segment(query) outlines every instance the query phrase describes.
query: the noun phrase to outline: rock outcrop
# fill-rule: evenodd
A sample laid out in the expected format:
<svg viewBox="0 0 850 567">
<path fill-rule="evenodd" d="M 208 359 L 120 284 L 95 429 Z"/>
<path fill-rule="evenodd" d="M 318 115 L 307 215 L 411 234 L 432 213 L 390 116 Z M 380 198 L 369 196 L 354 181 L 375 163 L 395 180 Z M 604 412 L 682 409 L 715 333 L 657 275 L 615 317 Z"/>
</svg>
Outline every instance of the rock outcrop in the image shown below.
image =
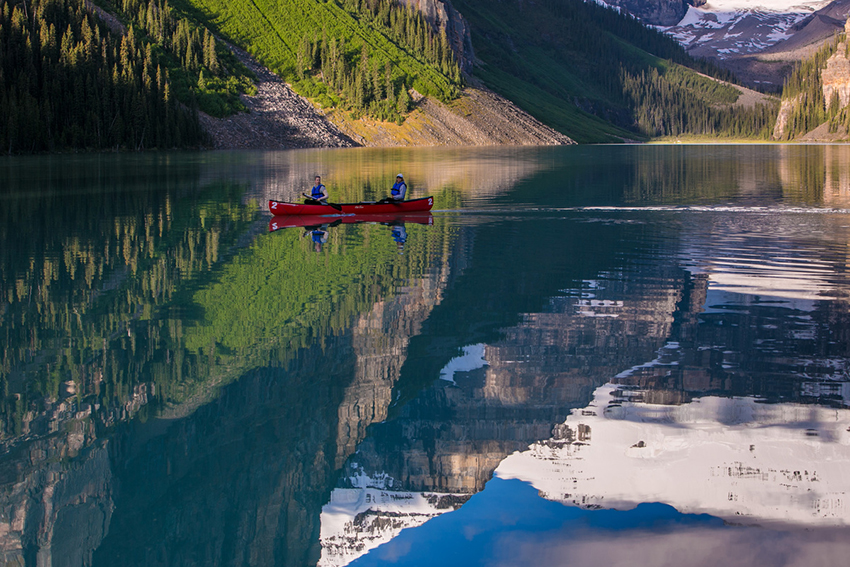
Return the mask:
<svg viewBox="0 0 850 567">
<path fill-rule="evenodd" d="M 422 13 L 435 30 L 445 31 L 463 72 L 467 74 L 471 74 L 474 61 L 474 56 L 469 25 L 460 13 L 455 9 L 450 0 L 401 0 L 402 4 L 412 7 Z"/>
<path fill-rule="evenodd" d="M 92 556 L 108 531 L 114 507 L 112 498 L 113 479 L 106 445 L 98 443 L 75 459 L 62 464 L 58 455 L 67 454 L 69 446 L 81 444 L 92 435 L 93 426 L 76 423 L 77 427 L 66 435 L 38 441 L 23 449 L 24 457 L 6 464 L 3 473 L 8 474 L 11 466 L 25 467 L 29 463 L 28 470 L 16 470 L 14 482 L 4 482 L 0 488 L 0 564 L 13 566 L 36 565 L 49 565 L 55 567 L 90 565 Z"/>
<path fill-rule="evenodd" d="M 621 8 L 647 24 L 663 26 L 669 26 L 674 25 L 681 21 L 688 9 L 688 4 L 682 0 L 608 0 L 607 4 Z"/>
<path fill-rule="evenodd" d="M 827 59 L 826 66 L 820 71 L 823 97 L 828 107 L 837 96 L 839 108 L 843 108 L 850 104 L 850 57 L 848 57 L 848 45 L 846 41 L 838 44 L 834 54 Z M 796 107 L 803 101 L 803 95 L 797 95 L 795 98 L 782 100 L 773 133 L 773 139 L 778 140 L 784 139 L 788 129 L 788 125 Z M 830 132 L 830 126 L 826 123 L 817 126 L 800 138 L 808 142 L 820 141 L 834 141 L 838 138 L 846 137 L 844 132 Z M 850 18 L 845 24 L 845 33 L 850 33 Z"/>
<path fill-rule="evenodd" d="M 850 60 L 847 55 L 847 44 L 842 42 L 834 54 L 827 60 L 827 64 L 821 73 L 821 77 L 824 99 L 828 105 L 833 97 L 837 94 L 840 107 L 844 107 L 850 104 Z M 850 19 L 845 24 L 845 33 L 850 33 Z"/>
<path fill-rule="evenodd" d="M 217 149 L 281 149 L 319 147 L 350 147 L 358 145 L 331 123 L 306 100 L 298 95 L 274 73 L 259 64 L 244 51 L 233 46 L 229 46 L 234 53 L 257 77 L 257 96 L 242 96 L 243 102 L 250 111 L 219 119 L 200 113 L 201 123 L 213 140 L 213 147 Z"/>
<path fill-rule="evenodd" d="M 773 140 L 780 140 L 784 138 L 791 117 L 795 106 L 800 102 L 801 98 L 802 97 L 798 96 L 792 99 L 782 99 L 774 128 L 773 135 Z"/>
</svg>

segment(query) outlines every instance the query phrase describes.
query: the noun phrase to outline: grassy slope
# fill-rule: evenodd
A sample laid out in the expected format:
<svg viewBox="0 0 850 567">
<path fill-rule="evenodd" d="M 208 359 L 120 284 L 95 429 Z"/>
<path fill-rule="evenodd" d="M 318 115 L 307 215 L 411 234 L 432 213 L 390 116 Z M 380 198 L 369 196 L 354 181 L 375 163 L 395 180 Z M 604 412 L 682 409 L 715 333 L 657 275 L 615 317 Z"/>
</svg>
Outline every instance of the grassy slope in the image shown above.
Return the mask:
<svg viewBox="0 0 850 567">
<path fill-rule="evenodd" d="M 568 135 L 579 143 L 618 142 L 625 138 L 636 138 L 636 135 L 578 108 L 570 98 L 572 94 L 584 97 L 593 92 L 593 85 L 585 82 L 563 55 L 533 44 L 517 46 L 515 52 L 505 45 L 500 45 L 498 38 L 514 36 L 522 32 L 522 26 L 502 12 L 496 3 L 460 0 L 453 3 L 472 25 L 473 44 L 477 57 L 484 63 L 474 72 L 486 85 L 515 103 L 540 121 Z"/>
<path fill-rule="evenodd" d="M 362 44 L 367 44 L 371 56 L 381 61 L 392 61 L 397 67 L 393 73 L 406 75 L 408 87 L 412 86 L 421 92 L 443 98 L 453 91 L 451 81 L 440 72 L 392 41 L 380 27 L 367 18 L 354 16 L 333 1 L 308 0 L 177 0 L 173 3 L 192 13 L 201 21 L 253 55 L 266 66 L 290 81 L 294 79 L 297 49 L 305 35 L 321 38 L 324 31 L 328 38 L 344 39 L 350 60 L 358 55 Z"/>
<path fill-rule="evenodd" d="M 593 53 L 579 49 L 564 50 L 555 47 L 575 22 L 560 21 L 558 17 L 517 17 L 516 4 L 512 2 L 481 0 L 455 0 L 454 4 L 471 24 L 476 55 L 483 63 L 476 73 L 486 84 L 537 118 L 580 142 L 615 142 L 623 138 L 642 139 L 639 135 L 617 126 L 603 117 L 622 123 L 629 110 L 622 102 L 611 98 L 602 84 L 597 61 Z M 700 75 L 692 70 L 659 58 L 636 47 L 600 28 L 597 33 L 604 35 L 612 50 L 620 59 L 647 69 L 655 68 L 673 82 L 686 85 L 709 105 L 734 103 L 737 90 Z M 596 26 L 594 22 L 588 21 L 579 25 Z"/>
</svg>

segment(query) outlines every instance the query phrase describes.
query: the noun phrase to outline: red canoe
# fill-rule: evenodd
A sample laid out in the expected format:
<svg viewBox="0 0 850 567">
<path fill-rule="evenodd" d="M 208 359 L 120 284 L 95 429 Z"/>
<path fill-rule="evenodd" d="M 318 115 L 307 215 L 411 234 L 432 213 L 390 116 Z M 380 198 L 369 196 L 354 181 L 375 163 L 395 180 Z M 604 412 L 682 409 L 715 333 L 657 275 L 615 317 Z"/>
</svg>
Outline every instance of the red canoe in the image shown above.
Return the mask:
<svg viewBox="0 0 850 567">
<path fill-rule="evenodd" d="M 318 215 L 339 214 L 373 214 L 402 213 L 422 211 L 429 211 L 433 205 L 433 197 L 425 197 L 418 199 L 405 201 L 385 203 L 375 202 L 367 202 L 353 203 L 325 205 L 301 204 L 269 200 L 269 209 L 273 215 L 279 216 L 298 215 Z"/>
<path fill-rule="evenodd" d="M 421 212 L 390 214 L 323 215 L 300 215 L 278 216 L 273 217 L 269 224 L 269 231 L 272 232 L 286 228 L 320 226 L 340 223 L 345 224 L 370 223 L 398 224 L 409 223 L 433 225 L 433 218 L 430 212 L 426 212 Z"/>
</svg>

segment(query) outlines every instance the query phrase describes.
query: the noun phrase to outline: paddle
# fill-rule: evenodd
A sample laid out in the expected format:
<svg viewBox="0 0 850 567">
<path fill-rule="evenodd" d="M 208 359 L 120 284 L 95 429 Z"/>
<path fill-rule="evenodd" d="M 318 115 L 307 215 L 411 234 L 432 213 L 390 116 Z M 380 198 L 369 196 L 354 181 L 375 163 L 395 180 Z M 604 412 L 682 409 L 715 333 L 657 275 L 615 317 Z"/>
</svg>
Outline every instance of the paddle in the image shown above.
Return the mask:
<svg viewBox="0 0 850 567">
<path fill-rule="evenodd" d="M 338 211 L 342 212 L 342 209 L 340 205 L 328 202 L 329 201 L 324 201 L 324 205 L 325 204 L 333 208 Z M 306 198 L 319 202 L 322 202 L 317 199 L 315 199 L 311 196 L 304 193 L 301 194 Z"/>
</svg>

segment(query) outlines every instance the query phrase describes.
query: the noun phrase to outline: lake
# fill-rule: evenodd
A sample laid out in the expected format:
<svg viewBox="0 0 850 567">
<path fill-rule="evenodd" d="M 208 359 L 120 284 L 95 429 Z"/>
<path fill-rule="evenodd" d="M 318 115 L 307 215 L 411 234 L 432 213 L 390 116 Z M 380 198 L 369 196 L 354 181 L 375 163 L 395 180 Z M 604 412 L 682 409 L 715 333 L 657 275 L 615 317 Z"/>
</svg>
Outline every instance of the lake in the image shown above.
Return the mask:
<svg viewBox="0 0 850 567">
<path fill-rule="evenodd" d="M 850 147 L 803 145 L 634 146 L 70 155 L 0 158 L 0 385 L 0 563 L 8 565 L 94 566 L 643 565 L 838 565 L 850 551 Z M 409 183 L 408 198 L 434 196 L 432 215 L 383 217 L 364 223 L 334 216 L 314 225 L 270 216 L 267 199 L 297 200 L 319 173 L 336 203 L 382 198 L 400 171 Z"/>
</svg>

